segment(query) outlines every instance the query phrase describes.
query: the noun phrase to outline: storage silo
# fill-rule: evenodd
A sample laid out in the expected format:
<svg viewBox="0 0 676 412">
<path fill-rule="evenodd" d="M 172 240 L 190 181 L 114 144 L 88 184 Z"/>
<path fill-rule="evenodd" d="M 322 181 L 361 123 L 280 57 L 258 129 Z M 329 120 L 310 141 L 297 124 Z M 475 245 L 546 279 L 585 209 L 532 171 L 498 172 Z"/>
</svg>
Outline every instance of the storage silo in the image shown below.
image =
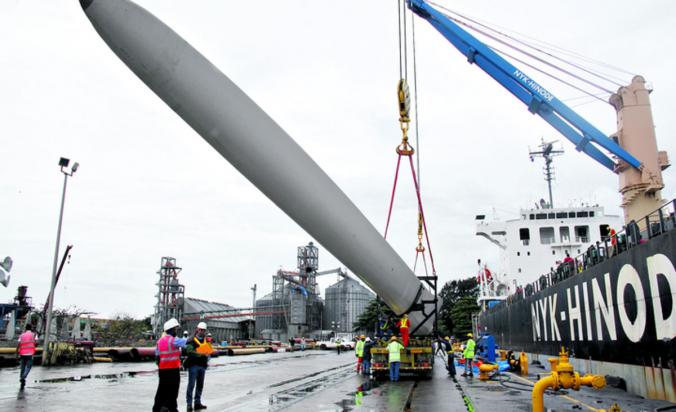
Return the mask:
<svg viewBox="0 0 676 412">
<path fill-rule="evenodd" d="M 365 287 L 355 279 L 350 278 L 346 278 L 328 287 L 325 291 L 325 298 L 323 322 L 323 328 L 341 333 L 352 333 L 354 325 L 357 321 L 358 317 L 364 312 L 371 300 L 375 299 L 375 294 Z"/>
</svg>

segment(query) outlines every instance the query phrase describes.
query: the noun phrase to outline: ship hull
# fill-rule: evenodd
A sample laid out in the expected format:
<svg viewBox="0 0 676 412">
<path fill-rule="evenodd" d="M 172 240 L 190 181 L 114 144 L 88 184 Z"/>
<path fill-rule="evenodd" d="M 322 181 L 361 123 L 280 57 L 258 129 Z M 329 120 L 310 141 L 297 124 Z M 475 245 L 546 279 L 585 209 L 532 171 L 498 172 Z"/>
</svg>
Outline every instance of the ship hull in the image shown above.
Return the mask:
<svg viewBox="0 0 676 412">
<path fill-rule="evenodd" d="M 478 326 L 480 331 L 492 334 L 502 348 L 544 355 L 556 355 L 563 345 L 575 358 L 589 361 L 655 368 L 674 376 L 674 360 L 676 352 L 676 309 L 675 305 L 676 277 L 673 261 L 676 254 L 676 231 L 669 231 L 629 250 L 528 297 L 508 301 L 479 314 Z M 666 392 L 674 392 L 672 387 Z"/>
</svg>

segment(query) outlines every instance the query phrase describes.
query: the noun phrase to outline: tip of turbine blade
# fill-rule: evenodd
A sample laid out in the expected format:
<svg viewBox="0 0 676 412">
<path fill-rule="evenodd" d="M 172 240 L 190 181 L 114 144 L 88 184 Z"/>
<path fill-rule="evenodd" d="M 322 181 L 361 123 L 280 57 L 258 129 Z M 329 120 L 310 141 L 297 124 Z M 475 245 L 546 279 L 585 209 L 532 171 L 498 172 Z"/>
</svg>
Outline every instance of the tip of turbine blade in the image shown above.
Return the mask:
<svg viewBox="0 0 676 412">
<path fill-rule="evenodd" d="M 80 0 L 80 2 L 82 9 L 86 11 L 87 8 L 92 4 L 94 0 Z"/>
</svg>

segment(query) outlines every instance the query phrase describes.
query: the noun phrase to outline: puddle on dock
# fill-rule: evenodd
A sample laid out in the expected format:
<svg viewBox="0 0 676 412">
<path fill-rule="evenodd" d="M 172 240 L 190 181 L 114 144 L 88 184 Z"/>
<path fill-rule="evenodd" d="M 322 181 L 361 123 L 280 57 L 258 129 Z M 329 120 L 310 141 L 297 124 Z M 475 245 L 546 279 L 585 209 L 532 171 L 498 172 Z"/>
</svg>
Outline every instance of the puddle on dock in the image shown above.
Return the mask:
<svg viewBox="0 0 676 412">
<path fill-rule="evenodd" d="M 305 382 L 291 388 L 280 391 L 269 396 L 269 410 L 273 411 L 286 408 L 310 395 L 328 388 L 354 375 L 354 371 L 351 364 L 348 366 L 341 366 L 322 371 L 318 373 L 307 375 L 314 376 L 320 373 L 324 374 L 329 371 L 335 370 L 339 370 L 335 373 Z M 281 384 L 274 384 L 269 387 L 277 387 Z"/>
<path fill-rule="evenodd" d="M 34 381 L 37 383 L 54 383 L 77 382 L 93 379 L 99 379 L 112 381 L 116 381 L 123 378 L 132 378 L 138 375 L 148 375 L 155 374 L 157 371 L 129 371 L 131 372 L 126 372 L 114 374 L 103 374 L 83 375 L 79 375 L 68 377 L 55 378 L 39 380 Z"/>
</svg>

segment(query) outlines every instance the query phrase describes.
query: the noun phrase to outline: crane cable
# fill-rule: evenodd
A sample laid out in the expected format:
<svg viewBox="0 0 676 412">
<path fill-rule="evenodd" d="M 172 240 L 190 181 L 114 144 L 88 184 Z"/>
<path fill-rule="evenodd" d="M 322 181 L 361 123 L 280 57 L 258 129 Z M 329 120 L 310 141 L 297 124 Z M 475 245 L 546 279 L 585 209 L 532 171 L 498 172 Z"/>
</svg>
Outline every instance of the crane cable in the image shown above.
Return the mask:
<svg viewBox="0 0 676 412">
<path fill-rule="evenodd" d="M 416 167 L 414 167 L 412 154 L 417 153 L 408 141 L 408 133 L 410 125 L 410 93 L 407 81 L 408 69 L 408 58 L 407 54 L 408 44 L 406 21 L 406 7 L 405 0 L 398 0 L 399 64 L 400 79 L 397 88 L 400 128 L 402 132 L 402 142 L 395 148 L 398 156 L 384 236 L 385 240 L 388 234 L 401 161 L 402 156 L 408 156 L 415 188 L 418 205 L 418 244 L 416 248 L 416 256 L 414 264 L 414 272 L 417 266 L 418 255 L 421 254 L 427 275 L 427 263 L 424 255 L 425 249 L 422 243 L 423 233 L 427 244 L 427 250 L 430 255 L 430 260 L 433 275 L 436 276 L 436 271 L 430 245 L 422 203 L 420 191 L 420 185 L 418 177 L 420 172 L 419 154 L 416 155 L 418 174 L 416 174 Z M 417 103 L 417 74 L 415 52 L 415 42 L 414 23 L 412 22 L 412 27 L 414 86 L 416 121 L 416 145 L 419 144 L 418 112 Z"/>
</svg>

